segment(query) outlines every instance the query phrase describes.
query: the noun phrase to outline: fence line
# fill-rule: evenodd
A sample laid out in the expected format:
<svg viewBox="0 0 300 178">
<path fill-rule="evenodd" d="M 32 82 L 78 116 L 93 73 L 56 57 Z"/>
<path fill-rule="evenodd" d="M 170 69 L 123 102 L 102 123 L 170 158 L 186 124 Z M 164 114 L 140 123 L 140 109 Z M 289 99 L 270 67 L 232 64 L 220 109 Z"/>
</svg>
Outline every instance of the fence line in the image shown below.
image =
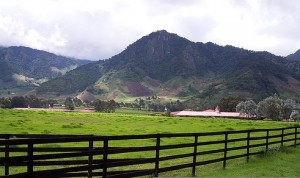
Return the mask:
<svg viewBox="0 0 300 178">
<path fill-rule="evenodd" d="M 261 154 L 271 149 L 271 146 L 299 146 L 298 127 L 293 127 L 270 129 L 260 129 L 233 131 L 198 133 L 157 134 L 139 135 L 109 136 L 83 135 L 48 135 L 34 134 L 30 135 L 22 134 L 0 134 L 0 174 L 0 178 L 4 177 L 11 178 L 28 177 L 32 178 L 37 177 L 102 177 L 135 177 L 147 175 L 159 176 L 160 173 L 187 168 L 191 168 L 192 175 L 195 176 L 197 167 L 218 162 L 222 162 L 223 167 L 225 170 L 229 160 L 245 157 L 248 163 L 250 156 Z M 135 145 L 129 143 L 134 141 Z M 180 161 L 180 164 L 174 164 Z"/>
</svg>

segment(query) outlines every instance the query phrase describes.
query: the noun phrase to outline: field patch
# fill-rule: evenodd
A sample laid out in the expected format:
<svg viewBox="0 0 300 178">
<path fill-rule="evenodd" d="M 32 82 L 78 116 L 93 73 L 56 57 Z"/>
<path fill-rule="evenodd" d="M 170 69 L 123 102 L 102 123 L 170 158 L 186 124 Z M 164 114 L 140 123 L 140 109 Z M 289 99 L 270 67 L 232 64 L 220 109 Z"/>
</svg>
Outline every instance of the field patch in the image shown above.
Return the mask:
<svg viewBox="0 0 300 178">
<path fill-rule="evenodd" d="M 131 94 L 131 95 L 135 97 L 142 96 L 148 96 L 152 94 L 152 92 L 146 87 L 145 86 L 135 82 L 128 82 L 127 81 L 126 86 Z"/>
</svg>

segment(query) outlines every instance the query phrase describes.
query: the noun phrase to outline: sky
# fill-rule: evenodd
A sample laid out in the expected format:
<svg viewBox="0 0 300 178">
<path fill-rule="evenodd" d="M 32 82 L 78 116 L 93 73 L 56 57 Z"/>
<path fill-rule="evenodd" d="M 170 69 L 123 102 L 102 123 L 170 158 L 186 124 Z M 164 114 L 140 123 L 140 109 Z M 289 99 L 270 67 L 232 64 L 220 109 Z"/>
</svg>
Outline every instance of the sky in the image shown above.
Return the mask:
<svg viewBox="0 0 300 178">
<path fill-rule="evenodd" d="M 221 45 L 230 45 L 256 51 L 268 51 L 276 55 L 285 56 L 300 49 L 300 0 L 295 0 L 0 0 L 0 46 L 24 46 L 47 51 L 57 54 L 77 58 L 95 60 L 107 59 L 121 52 L 129 45 L 146 35 L 158 30 L 166 30 L 171 33 L 175 33 L 194 42 L 211 42 Z"/>
</svg>

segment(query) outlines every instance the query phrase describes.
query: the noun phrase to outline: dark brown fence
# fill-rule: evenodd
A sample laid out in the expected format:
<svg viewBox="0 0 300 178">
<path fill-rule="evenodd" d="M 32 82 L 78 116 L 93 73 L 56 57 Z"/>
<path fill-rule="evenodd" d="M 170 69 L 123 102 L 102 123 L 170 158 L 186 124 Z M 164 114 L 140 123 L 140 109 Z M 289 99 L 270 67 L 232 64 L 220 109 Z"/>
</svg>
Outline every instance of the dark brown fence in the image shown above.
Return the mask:
<svg viewBox="0 0 300 178">
<path fill-rule="evenodd" d="M 298 130 L 299 127 L 294 127 L 270 129 L 260 129 L 236 131 L 231 131 L 200 133 L 153 134 L 145 135 L 107 136 L 83 135 L 40 135 L 4 134 L 0 135 L 0 162 L 1 170 L 0 177 L 18 178 L 25 177 L 31 178 L 38 177 L 135 177 L 148 175 L 157 176 L 162 173 L 186 168 L 190 169 L 192 175 L 196 175 L 196 171 L 200 166 L 220 162 L 224 169 L 230 160 L 244 158 L 247 162 L 250 156 L 266 153 L 269 150 L 284 146 L 294 146 L 299 145 Z"/>
</svg>

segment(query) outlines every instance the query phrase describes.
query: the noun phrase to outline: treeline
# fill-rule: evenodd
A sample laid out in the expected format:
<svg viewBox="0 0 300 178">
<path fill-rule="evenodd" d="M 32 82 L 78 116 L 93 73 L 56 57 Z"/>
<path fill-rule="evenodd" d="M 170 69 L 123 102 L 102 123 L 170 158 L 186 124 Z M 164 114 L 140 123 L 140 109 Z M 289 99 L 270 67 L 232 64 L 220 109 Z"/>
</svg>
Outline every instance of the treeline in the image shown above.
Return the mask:
<svg viewBox="0 0 300 178">
<path fill-rule="evenodd" d="M 68 97 L 63 101 L 58 102 L 57 100 L 44 100 L 39 98 L 35 96 L 13 96 L 15 97 L 0 98 L 0 108 L 52 108 L 56 104 L 61 106 L 68 110 L 73 110 L 77 107 L 93 108 L 98 112 L 115 112 L 115 108 L 129 108 L 141 110 L 141 109 L 151 111 L 158 112 L 162 112 L 167 110 L 170 111 L 178 111 L 184 109 L 184 104 L 178 100 L 174 102 L 165 103 L 158 98 L 157 96 L 147 97 L 144 99 L 140 98 L 135 100 L 134 102 L 128 103 L 121 102 L 119 103 L 112 100 L 106 101 L 98 99 L 94 101 L 83 101 L 75 97 Z"/>
<path fill-rule="evenodd" d="M 290 119 L 296 121 L 300 121 L 300 104 L 297 102 L 291 99 L 282 99 L 277 95 L 275 93 L 275 95 L 268 97 L 261 101 L 257 103 L 252 100 L 248 100 L 244 101 L 238 103 L 236 107 L 236 111 L 242 113 L 246 114 L 248 117 L 257 118 L 265 118 L 270 119 L 275 121 L 288 120 Z"/>
<path fill-rule="evenodd" d="M 133 103 L 130 104 L 132 108 L 135 108 L 140 110 L 142 109 L 150 111 L 159 112 L 163 112 L 167 110 L 170 111 L 180 111 L 185 109 L 185 105 L 179 100 L 172 102 L 167 102 L 167 103 L 156 96 L 153 96 L 149 97 L 144 98 L 146 99 L 140 98 L 136 99 Z M 120 106 L 124 105 L 126 108 L 126 104 L 128 108 L 128 103 L 120 103 Z"/>
<path fill-rule="evenodd" d="M 115 112 L 115 109 L 121 106 L 116 102 L 113 100 L 105 101 L 97 99 L 94 101 L 82 101 L 76 97 L 72 98 L 71 97 L 67 97 L 64 103 L 66 109 L 70 110 L 74 110 L 76 106 L 77 107 L 81 107 L 81 106 L 85 107 L 94 108 L 95 111 L 98 112 L 103 112 L 110 113 Z"/>
<path fill-rule="evenodd" d="M 6 98 L 4 97 L 0 98 L 0 108 L 25 108 L 29 107 L 38 108 L 44 108 L 49 106 L 50 103 L 52 105 L 58 102 L 54 100 L 43 100 L 38 98 L 34 96 L 24 96 L 26 97 L 20 96 L 13 96 L 15 97 L 10 97 Z"/>
</svg>

